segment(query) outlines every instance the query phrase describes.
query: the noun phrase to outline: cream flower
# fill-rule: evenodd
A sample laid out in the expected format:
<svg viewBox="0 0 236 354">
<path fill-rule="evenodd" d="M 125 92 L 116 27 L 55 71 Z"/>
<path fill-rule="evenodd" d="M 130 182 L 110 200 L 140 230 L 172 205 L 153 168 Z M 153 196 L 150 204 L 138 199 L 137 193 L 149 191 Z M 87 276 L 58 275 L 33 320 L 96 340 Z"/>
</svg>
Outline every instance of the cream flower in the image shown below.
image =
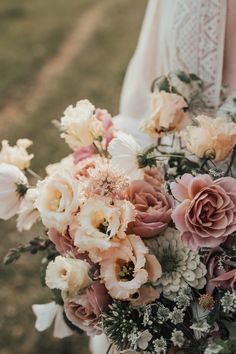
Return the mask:
<svg viewBox="0 0 236 354">
<path fill-rule="evenodd" d="M 9 164 L 2 163 L 0 166 L 0 218 L 5 220 L 9 219 L 18 213 L 20 208 L 21 202 L 23 196 L 26 192 L 28 187 L 28 183 L 27 179 L 23 173 L 21 172 L 19 168 L 13 165 Z"/>
<path fill-rule="evenodd" d="M 74 215 L 78 210 L 79 207 L 83 200 L 83 194 L 81 185 L 69 172 L 64 170 L 60 172 L 59 171 L 50 176 L 48 176 L 45 180 L 38 182 L 37 190 L 38 192 L 38 196 L 35 203 L 36 208 L 38 209 L 44 225 L 49 228 L 54 227 L 58 230 L 61 231 L 65 230 L 70 223 Z"/>
<path fill-rule="evenodd" d="M 17 221 L 17 227 L 18 231 L 29 230 L 39 217 L 39 213 L 37 209 L 35 208 L 34 203 L 38 195 L 37 190 L 32 188 L 28 189 L 23 199 L 22 199 L 18 214 Z"/>
<path fill-rule="evenodd" d="M 150 262 L 148 266 L 147 263 L 148 249 L 144 244 L 140 237 L 135 235 L 129 235 L 119 243 L 119 247 L 113 247 L 103 253 L 101 263 L 100 261 L 101 269 L 101 278 L 104 282 L 109 293 L 114 299 L 127 300 L 135 293 L 148 281 L 156 281 L 161 275 L 161 267 L 158 261 L 154 256 L 151 260 L 152 262 L 152 267 L 150 267 Z M 155 279 L 153 277 L 155 271 Z"/>
<path fill-rule="evenodd" d="M 64 115 L 61 119 L 61 128 L 62 132 L 61 137 L 64 138 L 68 145 L 73 149 L 81 147 L 85 147 L 91 145 L 95 139 L 102 135 L 103 131 L 103 127 L 102 123 L 94 116 L 94 112 L 95 108 L 88 100 L 82 100 L 78 102 L 74 108 L 71 104 L 65 111 Z"/>
<path fill-rule="evenodd" d="M 157 138 L 163 135 L 168 132 L 171 133 L 176 131 L 180 131 L 187 123 L 188 119 L 188 115 L 185 111 L 188 106 L 186 102 L 182 96 L 176 94 L 170 93 L 163 91 L 157 91 L 152 94 L 152 114 L 151 118 L 146 120 L 142 122 L 141 126 L 143 130 L 149 134 L 152 138 Z"/>
<path fill-rule="evenodd" d="M 67 258 L 62 256 L 57 256 L 54 261 L 51 261 L 48 265 L 46 271 L 46 275 L 45 279 L 47 286 L 51 289 L 59 289 L 73 296 L 77 294 L 82 290 L 92 284 L 92 280 L 89 276 L 90 265 L 86 262 L 78 259 Z"/>
<path fill-rule="evenodd" d="M 181 135 L 185 143 L 188 150 L 200 158 L 207 157 L 211 157 L 217 161 L 221 161 L 226 159 L 236 144 L 236 123 L 230 122 L 225 118 L 213 118 L 206 116 L 199 116 L 195 119 L 198 123 L 198 126 L 188 126 L 185 131 L 182 132 Z"/>
<path fill-rule="evenodd" d="M 75 168 L 73 154 L 70 154 L 61 160 L 60 162 L 48 165 L 45 170 L 46 170 L 47 175 L 51 175 L 59 171 L 64 170 L 73 171 Z"/>
<path fill-rule="evenodd" d="M 105 250 L 117 243 L 117 239 L 125 237 L 125 233 L 128 223 L 135 218 L 135 211 L 133 205 L 127 201 L 115 201 L 114 204 L 110 204 L 110 199 L 89 198 L 82 206 L 77 218 L 79 225 L 78 229 L 75 230 L 74 237 L 75 245 L 84 251 L 89 251 L 92 260 L 97 261 L 96 257 L 99 257 L 99 251 L 97 255 L 95 250 Z"/>
<path fill-rule="evenodd" d="M 189 285 L 194 288 L 201 289 L 205 286 L 206 282 L 205 276 L 207 271 L 205 265 L 200 260 L 198 253 L 189 249 L 184 246 L 181 240 L 180 233 L 174 229 L 168 228 L 163 234 L 154 239 L 148 240 L 145 243 L 156 256 L 160 262 L 162 269 L 162 275 L 155 284 L 163 293 L 165 297 L 173 299 L 179 291 L 181 289 L 185 288 Z"/>
<path fill-rule="evenodd" d="M 16 166 L 20 169 L 23 170 L 28 168 L 32 159 L 34 156 L 33 154 L 29 154 L 26 150 L 28 147 L 32 145 L 32 141 L 28 139 L 18 139 L 15 146 L 10 146 L 7 140 L 3 140 L 2 143 L 2 148 L 0 152 L 0 163 L 4 163 L 11 164 Z"/>
<path fill-rule="evenodd" d="M 112 163 L 118 168 L 126 174 L 133 180 L 138 179 L 143 179 L 144 173 L 143 169 L 139 168 L 138 156 L 142 151 L 140 145 L 136 142 L 132 136 L 121 132 L 119 132 L 116 138 L 113 139 L 109 145 L 108 150 L 112 157 Z"/>
</svg>

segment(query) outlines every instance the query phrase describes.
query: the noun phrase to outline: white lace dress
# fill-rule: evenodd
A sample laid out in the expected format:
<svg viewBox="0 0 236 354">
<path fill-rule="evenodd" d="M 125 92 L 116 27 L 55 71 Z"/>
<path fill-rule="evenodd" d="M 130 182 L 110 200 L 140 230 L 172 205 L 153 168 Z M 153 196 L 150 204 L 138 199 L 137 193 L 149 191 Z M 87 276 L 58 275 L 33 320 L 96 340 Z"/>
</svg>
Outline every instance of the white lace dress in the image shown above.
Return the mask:
<svg viewBox="0 0 236 354">
<path fill-rule="evenodd" d="M 207 104 L 217 108 L 219 102 L 223 73 L 224 46 L 227 6 L 227 0 L 149 0 L 137 47 L 126 74 L 121 95 L 120 114 L 116 119 L 117 126 L 139 136 L 138 129 L 138 120 L 142 119 L 148 115 L 150 104 L 150 87 L 154 78 L 174 70 L 180 69 L 197 74 L 200 78 L 204 78 L 205 85 L 204 94 Z M 105 354 L 107 343 L 104 337 L 97 337 L 91 341 L 91 349 L 93 354 Z"/>
</svg>

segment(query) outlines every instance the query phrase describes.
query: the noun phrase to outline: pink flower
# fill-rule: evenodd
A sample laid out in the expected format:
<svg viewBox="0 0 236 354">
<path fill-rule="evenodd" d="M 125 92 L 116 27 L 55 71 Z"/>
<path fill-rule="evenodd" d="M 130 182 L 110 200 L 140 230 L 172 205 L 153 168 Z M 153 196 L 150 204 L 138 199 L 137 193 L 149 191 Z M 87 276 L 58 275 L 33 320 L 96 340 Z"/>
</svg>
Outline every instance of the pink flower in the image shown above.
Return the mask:
<svg viewBox="0 0 236 354">
<path fill-rule="evenodd" d="M 93 146 L 94 145 L 90 145 L 86 147 L 82 147 L 74 151 L 73 158 L 74 156 L 74 164 L 77 164 L 85 159 L 86 159 L 90 157 L 95 154 L 95 150 Z"/>
<path fill-rule="evenodd" d="M 160 292 L 155 288 L 151 286 L 147 285 L 143 285 L 131 298 L 130 301 L 133 307 L 134 306 L 142 306 L 150 303 L 155 301 L 156 300 L 160 297 Z"/>
<path fill-rule="evenodd" d="M 172 206 L 172 200 L 170 196 L 166 195 L 162 189 L 157 187 L 152 184 L 142 180 L 138 180 L 131 183 L 128 189 L 128 194 L 127 199 L 134 205 L 137 212 L 135 221 L 130 223 L 129 228 L 130 232 L 132 232 L 142 237 L 152 237 L 157 235 L 166 228 L 171 220 Z"/>
<path fill-rule="evenodd" d="M 76 247 L 74 245 L 73 240 L 70 235 L 67 229 L 64 233 L 62 233 L 58 231 L 54 228 L 50 228 L 48 232 L 49 239 L 54 243 L 57 251 L 62 255 L 70 251 L 75 251 Z"/>
<path fill-rule="evenodd" d="M 95 117 L 102 122 L 103 126 L 103 132 L 104 146 L 106 150 L 108 146 L 111 141 L 115 136 L 114 127 L 111 116 L 108 112 L 107 110 L 101 109 L 96 109 L 95 112 Z"/>
<path fill-rule="evenodd" d="M 133 235 L 129 235 L 124 239 L 123 239 L 117 247 L 110 248 L 108 251 L 103 252 L 102 259 L 100 263 L 101 267 L 101 277 L 110 295 L 116 299 L 129 300 L 133 294 L 135 294 L 141 287 L 143 285 L 149 281 L 155 281 L 162 275 L 161 267 L 155 256 L 148 254 L 148 250 L 139 236 Z"/>
<path fill-rule="evenodd" d="M 88 336 L 98 335 L 102 333 L 102 329 L 98 326 L 101 319 L 102 312 L 106 310 L 111 300 L 104 285 L 97 281 L 92 284 L 93 285 L 80 295 L 75 298 L 69 298 L 65 299 L 64 303 L 64 307 L 67 318 L 76 326 L 85 331 Z"/>
<path fill-rule="evenodd" d="M 207 270 L 207 275 L 208 281 L 206 287 L 206 292 L 210 294 L 212 294 L 216 286 L 216 285 L 211 282 L 210 280 L 220 275 L 225 272 L 220 268 L 219 261 L 220 257 L 223 256 L 224 252 L 222 248 L 221 247 L 217 247 L 212 249 L 211 249 L 206 258 L 204 263 L 205 263 Z"/>
<path fill-rule="evenodd" d="M 232 271 L 226 272 L 211 280 L 210 283 L 216 286 L 216 287 L 231 288 L 234 293 L 236 293 L 236 269 L 233 269 Z"/>
<path fill-rule="evenodd" d="M 148 183 L 149 183 L 155 188 L 159 188 L 163 186 L 165 181 L 164 176 L 164 172 L 163 168 L 153 167 L 147 167 L 143 170 L 145 171 L 144 178 L 144 180 Z"/>
<path fill-rule="evenodd" d="M 182 234 L 182 240 L 186 246 L 192 249 L 196 249 L 200 247 L 215 247 L 226 241 L 227 237 L 236 230 L 236 180 L 230 177 L 224 177 L 214 181 L 209 175 L 201 175 L 194 177 L 189 174 L 185 174 L 171 185 L 172 194 L 180 203 L 173 212 L 172 218 L 177 228 Z"/>
</svg>

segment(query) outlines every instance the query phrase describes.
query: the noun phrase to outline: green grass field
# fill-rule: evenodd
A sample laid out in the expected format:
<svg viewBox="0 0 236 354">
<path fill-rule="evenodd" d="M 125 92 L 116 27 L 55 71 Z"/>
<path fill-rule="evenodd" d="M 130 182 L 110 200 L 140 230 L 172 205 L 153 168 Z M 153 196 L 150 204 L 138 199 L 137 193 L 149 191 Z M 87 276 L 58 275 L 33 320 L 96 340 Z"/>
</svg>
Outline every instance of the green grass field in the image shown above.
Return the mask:
<svg viewBox="0 0 236 354">
<path fill-rule="evenodd" d="M 32 168 L 43 175 L 45 166 L 49 163 L 55 162 L 69 152 L 51 121 L 60 118 L 64 109 L 70 104 L 74 104 L 78 99 L 88 98 L 98 107 L 106 107 L 115 115 L 118 111 L 119 95 L 125 71 L 129 60 L 136 45 L 137 38 L 145 8 L 146 0 L 106 0 L 110 3 L 96 29 L 85 45 L 83 49 L 60 76 L 54 79 L 46 95 L 39 103 L 36 108 L 11 124 L 0 134 L 1 139 L 8 138 L 12 144 L 17 138 L 28 137 L 34 141 L 33 150 L 35 157 Z M 0 0 L 0 109 L 15 103 L 21 103 L 34 87 L 37 74 L 50 58 L 56 55 L 59 47 L 73 28 L 82 15 L 103 0 Z M 50 295 L 47 290 L 41 288 L 38 273 L 40 265 L 40 257 L 24 255 L 21 260 L 14 265 L 6 266 L 0 265 L 1 288 L 0 295 L 0 354 L 88 354 L 87 339 L 82 336 L 74 336 L 68 339 L 60 340 L 52 339 L 52 330 L 38 334 L 34 328 L 34 317 L 31 310 L 32 303 L 42 303 L 50 301 Z M 15 233 L 14 220 L 10 223 L 0 222 L 0 237 L 1 243 L 0 254 L 1 260 L 9 248 L 20 242 L 25 242 L 33 236 L 39 235 L 42 231 L 38 225 L 31 232 L 19 234 Z"/>
</svg>

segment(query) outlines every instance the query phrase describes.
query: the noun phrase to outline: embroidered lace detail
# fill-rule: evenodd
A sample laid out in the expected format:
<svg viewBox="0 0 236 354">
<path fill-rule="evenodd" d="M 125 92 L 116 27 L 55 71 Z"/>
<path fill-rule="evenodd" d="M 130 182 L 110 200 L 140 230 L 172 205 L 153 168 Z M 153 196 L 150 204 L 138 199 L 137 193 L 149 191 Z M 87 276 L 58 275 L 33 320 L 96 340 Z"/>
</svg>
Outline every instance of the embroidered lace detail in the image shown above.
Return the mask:
<svg viewBox="0 0 236 354">
<path fill-rule="evenodd" d="M 176 52 L 171 57 L 171 67 L 174 69 L 180 67 L 185 70 L 197 73 L 200 77 L 204 78 L 205 85 L 204 90 L 204 96 L 206 104 L 215 108 L 219 105 L 219 101 L 222 79 L 223 60 L 226 13 L 226 1 L 218 0 L 177 0 L 175 3 L 175 12 L 174 21 L 172 29 L 172 49 Z"/>
</svg>

